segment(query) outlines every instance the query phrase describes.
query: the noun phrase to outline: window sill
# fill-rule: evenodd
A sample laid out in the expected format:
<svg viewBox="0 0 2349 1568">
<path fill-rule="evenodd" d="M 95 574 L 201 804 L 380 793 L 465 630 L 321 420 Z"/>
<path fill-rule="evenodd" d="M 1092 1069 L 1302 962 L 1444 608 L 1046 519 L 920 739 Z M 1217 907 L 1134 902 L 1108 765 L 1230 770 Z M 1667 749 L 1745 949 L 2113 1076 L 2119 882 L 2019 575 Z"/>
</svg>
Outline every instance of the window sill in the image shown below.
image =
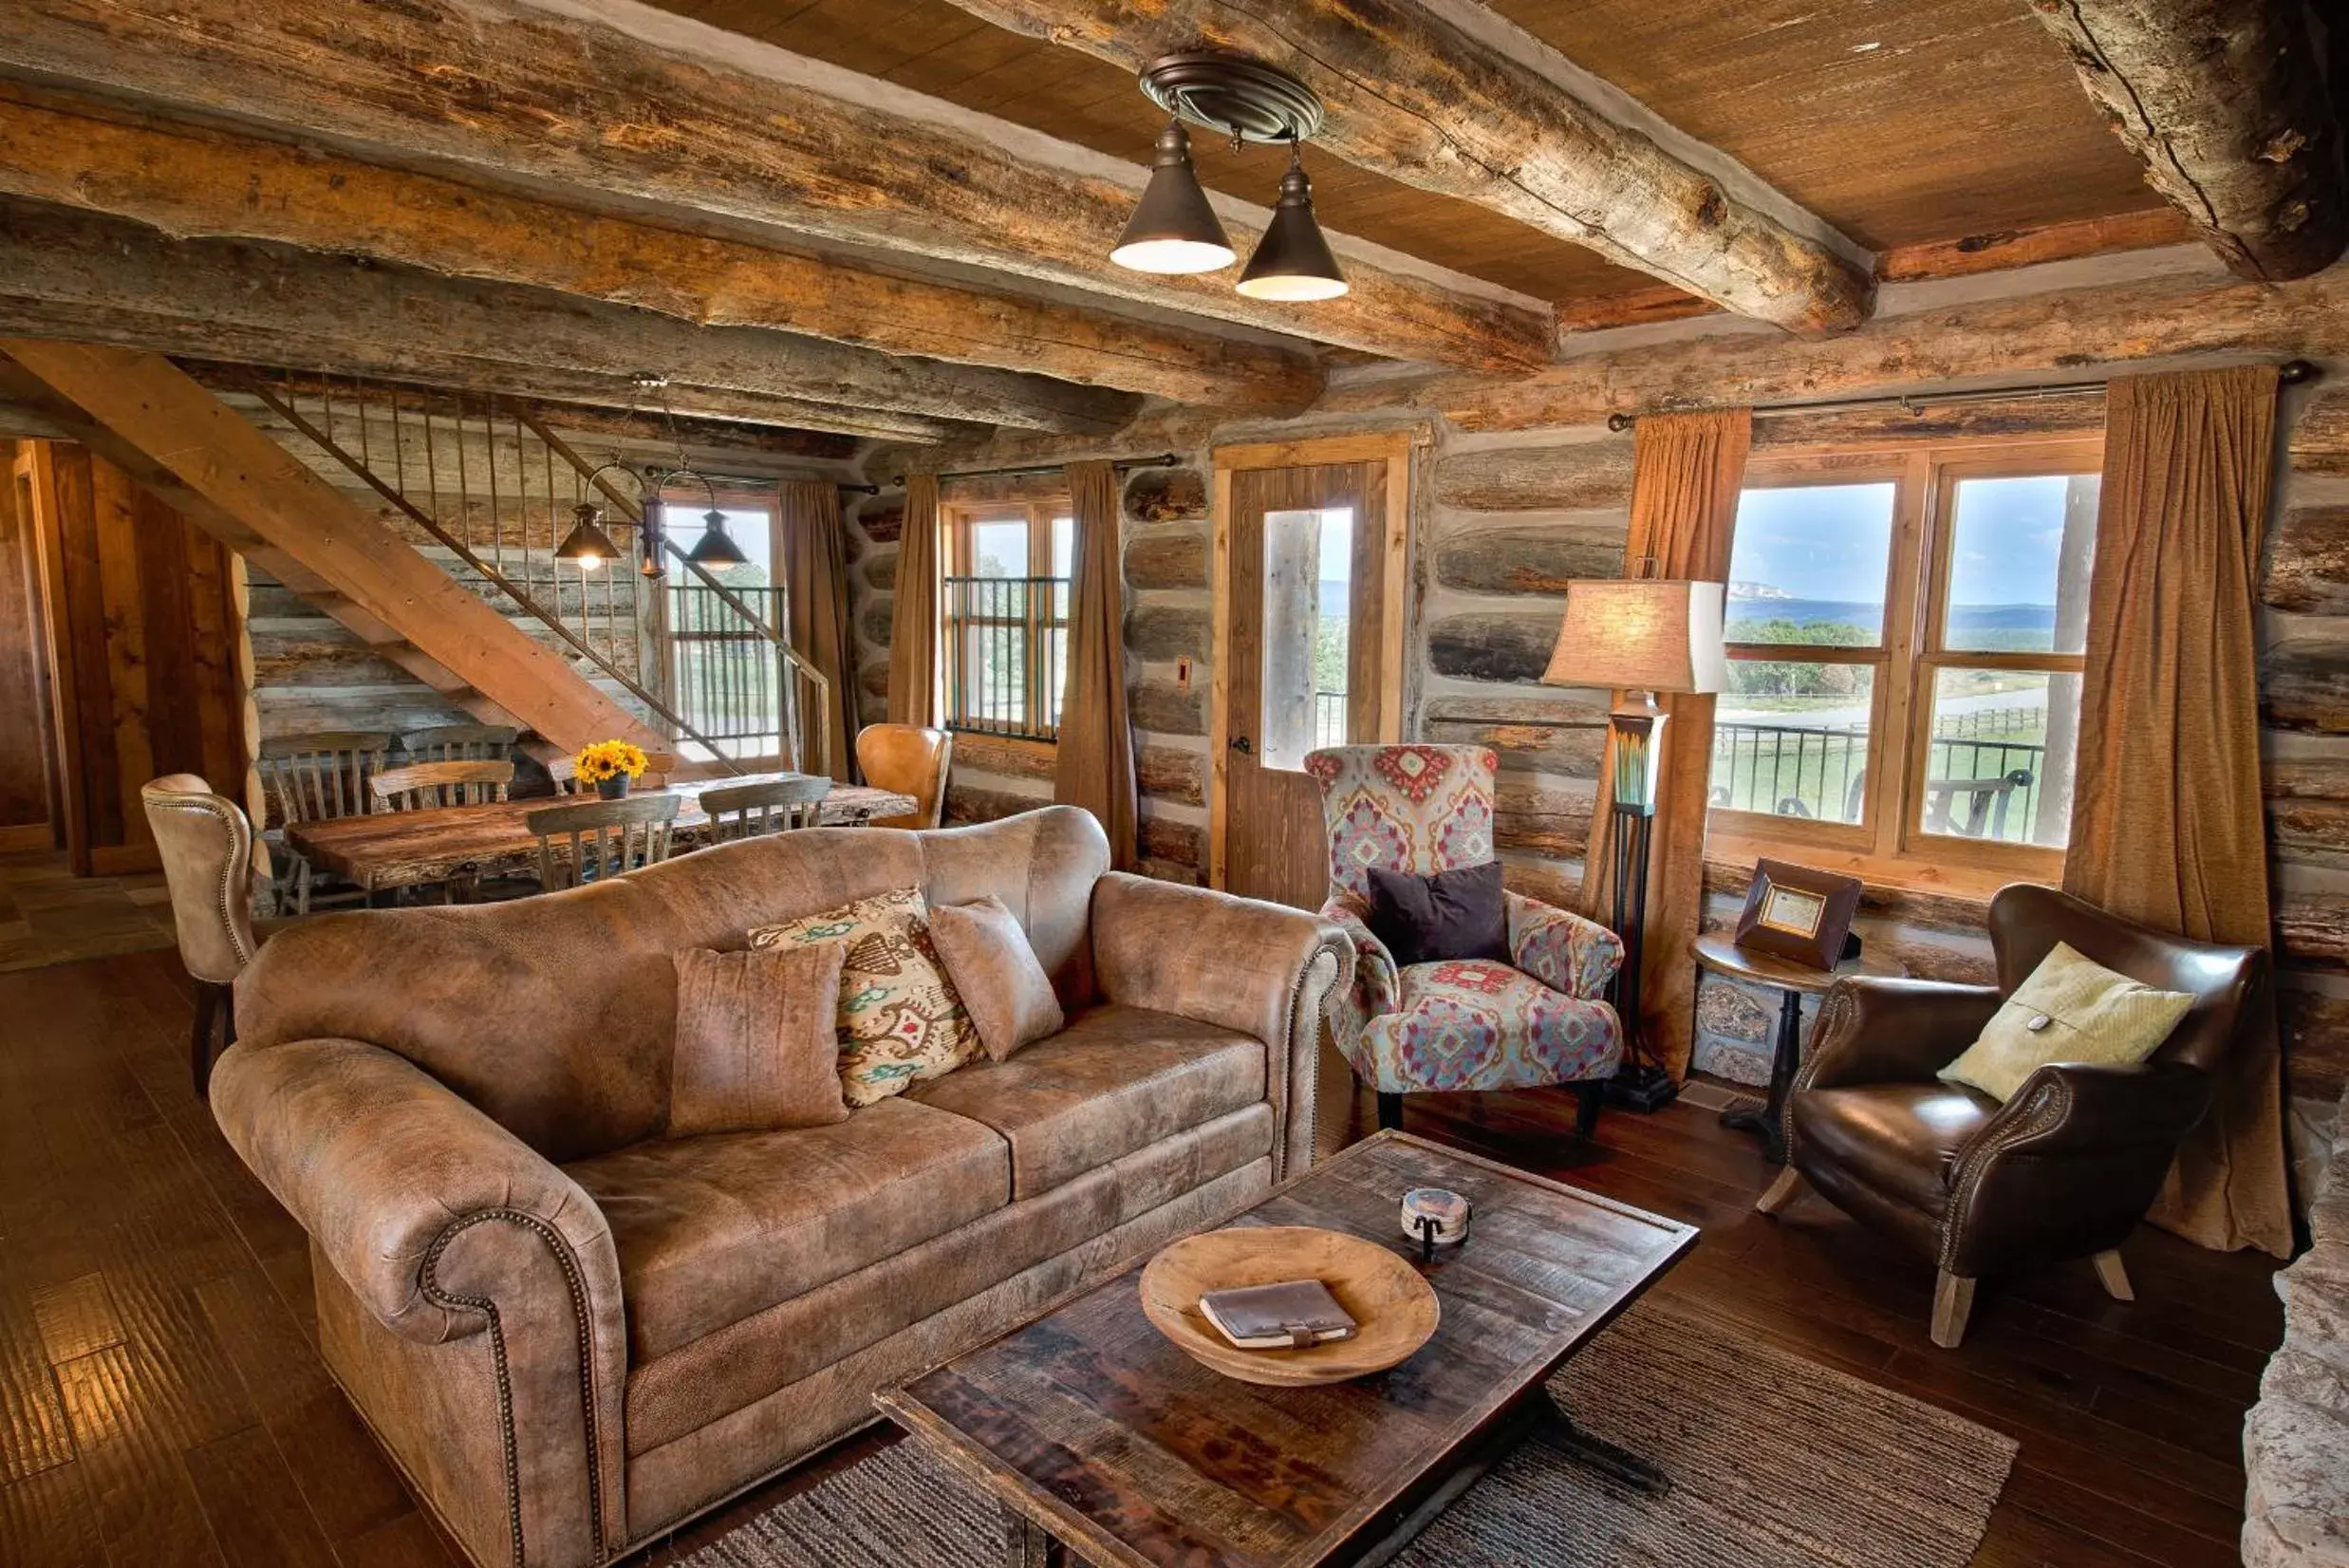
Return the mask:
<svg viewBox="0 0 2349 1568">
<path fill-rule="evenodd" d="M 1706 892 L 1743 898 L 1750 883 L 1756 860 L 1766 857 L 1859 878 L 1864 887 L 1862 915 L 1922 924 L 1979 928 L 1991 897 L 2001 887 L 2019 881 L 2054 881 L 1996 868 L 1881 860 L 1865 855 L 1822 851 L 1816 846 L 1716 835 L 1707 842 L 1705 865 Z"/>
</svg>

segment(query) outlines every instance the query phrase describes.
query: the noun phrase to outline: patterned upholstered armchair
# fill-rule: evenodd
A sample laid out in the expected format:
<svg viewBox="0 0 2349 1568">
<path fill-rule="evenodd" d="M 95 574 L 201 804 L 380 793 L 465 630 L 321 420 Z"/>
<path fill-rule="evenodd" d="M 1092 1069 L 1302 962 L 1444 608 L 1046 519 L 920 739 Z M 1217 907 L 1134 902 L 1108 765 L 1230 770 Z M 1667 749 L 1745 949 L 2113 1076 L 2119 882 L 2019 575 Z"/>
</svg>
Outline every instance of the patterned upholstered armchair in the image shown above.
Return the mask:
<svg viewBox="0 0 2349 1568">
<path fill-rule="evenodd" d="M 1510 964 L 1478 961 L 1438 961 L 1402 967 L 1367 926 L 1369 868 L 1378 867 L 1427 875 L 1493 860 L 1495 754 L 1474 746 L 1399 745 L 1331 747 L 1309 755 L 1305 767 L 1319 783 L 1331 849 L 1332 892 L 1321 913 L 1344 926 L 1358 951 L 1352 990 L 1333 999 L 1333 1027 L 1338 1047 L 1354 1073 L 1376 1092 L 1381 1127 L 1398 1126 L 1404 1092 L 1573 1085 L 1579 1095 L 1578 1129 L 1586 1134 L 1594 1127 L 1605 1086 L 1621 1059 L 1621 1026 L 1603 994 L 1622 959 L 1621 943 L 1604 926 L 1513 892 L 1506 894 Z"/>
</svg>

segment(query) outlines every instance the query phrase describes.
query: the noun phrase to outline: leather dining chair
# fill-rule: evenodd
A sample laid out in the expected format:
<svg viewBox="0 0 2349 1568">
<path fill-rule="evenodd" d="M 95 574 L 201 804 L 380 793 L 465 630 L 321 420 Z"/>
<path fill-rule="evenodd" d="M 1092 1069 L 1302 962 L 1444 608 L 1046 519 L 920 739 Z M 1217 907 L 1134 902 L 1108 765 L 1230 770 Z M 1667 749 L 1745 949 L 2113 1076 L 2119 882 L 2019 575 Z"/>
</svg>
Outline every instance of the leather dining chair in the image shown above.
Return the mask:
<svg viewBox="0 0 2349 1568">
<path fill-rule="evenodd" d="M 872 819 L 870 826 L 924 830 L 941 826 L 953 749 L 953 733 L 941 729 L 896 723 L 867 725 L 856 736 L 856 758 L 868 785 L 914 796 L 919 805 L 915 813 Z"/>
<path fill-rule="evenodd" d="M 184 967 L 196 985 L 196 1008 L 191 1040 L 191 1071 L 196 1097 L 205 1098 L 214 1054 L 235 1040 L 231 986 L 257 951 L 264 936 L 286 921 L 256 921 L 252 913 L 255 845 L 250 819 L 235 803 L 218 794 L 198 775 L 176 774 L 153 779 L 141 787 L 141 804 L 157 845 L 171 899 L 177 949 Z"/>
<path fill-rule="evenodd" d="M 1828 991 L 1784 1111 L 1789 1165 L 1756 1206 L 1778 1215 L 1807 1186 L 1864 1224 L 1933 1260 L 1938 1269 L 1931 1333 L 1937 1346 L 1959 1346 L 1981 1277 L 2086 1258 L 2116 1299 L 2134 1299 L 2117 1248 L 2150 1207 L 2186 1133 L 2201 1119 L 2266 973 L 2262 949 L 2189 941 L 2120 918 L 2052 888 L 2014 884 L 1996 894 L 1987 911 L 1998 983 L 1970 985 L 1905 979 L 1843 978 Z M 2060 941 L 2101 966 L 2160 989 L 2191 993 L 2196 999 L 2163 1045 L 2142 1065 L 2052 1063 L 2039 1068 L 2006 1102 L 1935 1076 L 1973 1042 L 2000 1006 Z"/>
</svg>

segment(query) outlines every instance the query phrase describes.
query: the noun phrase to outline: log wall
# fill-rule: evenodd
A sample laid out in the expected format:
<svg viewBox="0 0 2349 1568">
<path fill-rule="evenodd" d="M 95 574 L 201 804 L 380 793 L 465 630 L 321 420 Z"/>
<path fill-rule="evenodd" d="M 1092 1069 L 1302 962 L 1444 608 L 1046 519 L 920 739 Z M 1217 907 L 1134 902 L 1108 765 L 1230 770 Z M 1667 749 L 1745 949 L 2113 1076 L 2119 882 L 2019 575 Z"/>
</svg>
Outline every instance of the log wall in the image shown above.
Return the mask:
<svg viewBox="0 0 2349 1568">
<path fill-rule="evenodd" d="M 1498 841 L 1512 887 L 1561 903 L 1576 900 L 1603 740 L 1607 694 L 1539 686 L 1570 577 L 1618 572 L 1628 526 L 1631 436 L 1608 432 L 1596 405 L 1582 423 L 1463 429 L 1417 383 L 1365 379 L 1337 385 L 1316 414 L 1281 423 L 1163 413 L 1144 419 L 1112 444 L 1012 437 L 952 454 L 952 468 L 1175 449 L 1183 467 L 1134 474 L 1124 487 L 1128 678 L 1144 776 L 1145 850 L 1156 874 L 1196 880 L 1205 860 L 1208 643 L 1206 482 L 1213 445 L 1428 423 L 1436 435 L 1414 495 L 1408 733 L 1428 739 L 1490 744 L 1501 756 Z M 2298 1151 L 2320 1148 L 2349 1076 L 2349 357 L 2335 357 L 2318 386 L 2287 391 L 2280 430 L 2287 441 L 2264 564 L 2261 667 L 2280 991 Z M 1757 446 L 1985 434 L 2074 434 L 2101 428 L 2101 400 L 2072 398 L 1759 420 Z M 1992 962 L 1979 902 L 1880 888 L 1868 893 L 1856 925 L 1871 947 L 1927 978 L 1986 980 Z M 1708 981 L 1698 999 L 1699 1066 L 1724 1078 L 1762 1081 L 1777 998 Z M 886 695 L 887 605 L 901 510 L 886 495 L 869 503 L 855 582 L 867 717 L 878 717 Z M 979 744 L 960 749 L 949 810 L 967 820 L 1022 809 L 1050 795 L 1041 766 Z M 2297 343 L 2261 326 L 2235 347 L 2196 338 L 2197 363 L 2335 353 L 2349 335 L 2327 274 L 2302 303 Z M 1715 867 L 1706 922 L 1733 923 L 1749 868 Z M 1825 391 L 1851 395 L 1923 389 L 1897 360 Z M 1794 383 L 1816 348 L 1788 343 L 1773 374 Z M 2021 297 L 1990 308 L 2012 332 L 2033 306 Z M 1187 649 L 1196 661 L 1189 693 L 1174 686 L 1175 660 Z M 1669 341 L 1655 351 L 1674 363 L 1694 358 L 1690 344 Z M 2080 308 L 2079 289 L 2047 298 L 2057 316 Z M 1611 348 L 1606 354 L 1634 375 L 1638 350 Z M 894 473 L 904 455 L 884 450 L 870 469 Z M 2026 353 L 2007 379 L 2035 380 L 2037 363 Z M 2149 317 L 2129 341 L 2166 330 Z M 1742 336 L 1734 345 L 1757 364 L 1762 352 Z"/>
</svg>

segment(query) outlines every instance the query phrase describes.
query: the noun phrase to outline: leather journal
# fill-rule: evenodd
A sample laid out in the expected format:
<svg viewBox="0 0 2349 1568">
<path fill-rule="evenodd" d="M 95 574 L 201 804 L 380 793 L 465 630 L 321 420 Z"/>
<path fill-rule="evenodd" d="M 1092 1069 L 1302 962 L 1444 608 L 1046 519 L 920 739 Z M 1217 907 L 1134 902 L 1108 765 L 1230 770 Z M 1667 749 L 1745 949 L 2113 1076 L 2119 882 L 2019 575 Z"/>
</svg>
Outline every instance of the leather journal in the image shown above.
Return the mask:
<svg viewBox="0 0 2349 1568">
<path fill-rule="evenodd" d="M 1304 1348 L 1316 1343 L 1352 1337 L 1358 1325 L 1319 1280 L 1300 1279 L 1205 1293 L 1198 1303 L 1208 1321 L 1235 1346 L 1246 1349 Z"/>
</svg>

